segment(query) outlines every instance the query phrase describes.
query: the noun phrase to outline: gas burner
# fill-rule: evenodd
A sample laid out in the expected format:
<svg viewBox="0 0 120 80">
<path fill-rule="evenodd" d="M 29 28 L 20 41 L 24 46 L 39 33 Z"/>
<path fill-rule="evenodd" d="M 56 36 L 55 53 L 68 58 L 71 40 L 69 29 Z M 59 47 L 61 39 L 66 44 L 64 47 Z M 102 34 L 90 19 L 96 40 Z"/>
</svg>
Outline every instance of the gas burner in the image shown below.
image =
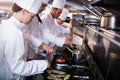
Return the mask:
<svg viewBox="0 0 120 80">
<path fill-rule="evenodd" d="M 73 75 L 73 79 L 74 78 L 73 80 L 88 80 L 91 78 L 89 76 L 85 76 Z"/>
</svg>

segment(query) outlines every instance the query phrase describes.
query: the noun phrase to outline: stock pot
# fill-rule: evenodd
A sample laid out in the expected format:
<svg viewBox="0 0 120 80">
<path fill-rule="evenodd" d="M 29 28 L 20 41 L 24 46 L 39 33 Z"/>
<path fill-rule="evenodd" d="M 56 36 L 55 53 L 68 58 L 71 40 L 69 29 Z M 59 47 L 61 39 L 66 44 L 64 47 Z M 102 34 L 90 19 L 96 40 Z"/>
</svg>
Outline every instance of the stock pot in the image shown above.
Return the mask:
<svg viewBox="0 0 120 80">
<path fill-rule="evenodd" d="M 100 21 L 100 26 L 107 29 L 118 29 L 119 27 L 118 28 L 119 24 L 118 26 L 118 21 L 116 17 L 117 16 L 111 15 L 104 15 L 106 16 L 101 16 Z"/>
</svg>

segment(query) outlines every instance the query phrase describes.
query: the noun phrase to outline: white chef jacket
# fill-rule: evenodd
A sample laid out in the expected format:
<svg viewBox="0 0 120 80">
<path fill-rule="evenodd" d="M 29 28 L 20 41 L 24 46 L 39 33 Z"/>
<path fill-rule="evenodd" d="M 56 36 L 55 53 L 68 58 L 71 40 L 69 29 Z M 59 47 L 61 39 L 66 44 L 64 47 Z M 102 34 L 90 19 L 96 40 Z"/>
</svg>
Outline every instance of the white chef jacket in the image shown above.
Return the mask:
<svg viewBox="0 0 120 80">
<path fill-rule="evenodd" d="M 65 28 L 62 24 L 58 24 L 55 19 L 55 24 L 53 26 L 52 31 L 55 36 L 60 36 L 61 37 L 62 36 L 69 35 L 70 31 L 70 28 L 69 27 Z"/>
<path fill-rule="evenodd" d="M 39 30 L 39 27 L 35 27 L 38 26 L 36 23 L 34 23 L 36 21 L 32 22 L 32 24 L 30 24 L 30 26 L 34 26 L 29 28 L 29 26 L 28 25 L 24 25 L 25 27 L 22 27 L 22 31 L 24 33 L 25 39 L 27 39 L 28 42 L 33 48 L 36 48 L 40 46 L 43 41 L 39 39 L 39 40 L 37 36 L 38 36 L 38 33 L 37 33 L 38 31 L 37 30 Z M 33 34 L 31 35 L 31 34 Z M 31 31 L 32 31 L 32 32 Z M 37 38 L 36 37 L 37 37 Z"/>
<path fill-rule="evenodd" d="M 21 30 L 21 24 L 17 19 L 12 16 L 11 18 L 7 20 L 4 24 L 0 25 L 0 80 L 21 80 L 24 78 L 21 76 L 25 76 L 41 73 L 47 68 L 47 62 L 44 60 L 35 60 L 27 62 L 26 63 L 26 58 L 27 54 L 23 52 L 25 52 L 25 50 L 23 34 Z"/>
<path fill-rule="evenodd" d="M 55 24 L 54 19 L 50 13 L 49 13 L 47 14 L 46 14 L 41 17 L 43 26 L 42 27 L 42 31 L 43 35 L 45 38 L 46 40 L 47 38 L 48 42 L 51 42 L 48 44 L 56 45 L 62 47 L 65 41 L 65 37 L 58 37 L 56 36 L 52 33 L 53 29 L 53 25 Z"/>
</svg>

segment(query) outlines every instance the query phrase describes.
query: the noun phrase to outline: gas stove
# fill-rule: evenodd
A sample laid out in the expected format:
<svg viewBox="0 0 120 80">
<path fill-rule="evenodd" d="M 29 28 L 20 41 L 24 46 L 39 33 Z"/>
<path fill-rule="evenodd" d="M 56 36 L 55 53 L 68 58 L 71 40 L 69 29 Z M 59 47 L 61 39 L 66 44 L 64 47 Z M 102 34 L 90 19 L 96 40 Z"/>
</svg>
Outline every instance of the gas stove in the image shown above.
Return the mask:
<svg viewBox="0 0 120 80">
<path fill-rule="evenodd" d="M 53 71 L 55 70 L 62 71 L 66 73 L 66 75 L 68 74 L 71 76 L 67 79 L 65 80 L 98 80 L 95 75 L 93 71 L 94 71 L 91 67 L 92 64 L 89 63 L 88 58 L 86 55 L 86 53 L 82 50 L 79 51 L 83 54 L 82 55 L 81 58 L 79 60 L 75 60 L 75 58 L 72 52 L 71 54 L 71 51 L 73 51 L 74 53 L 74 50 L 78 49 L 76 48 L 73 50 L 69 51 L 68 48 L 64 48 L 63 51 L 60 51 L 63 53 L 59 54 L 59 57 L 60 56 L 64 57 L 67 61 L 68 62 L 61 64 L 63 63 L 57 63 L 55 60 L 58 55 L 54 56 L 53 60 L 51 64 L 50 70 L 54 70 Z M 46 71 L 50 69 L 47 69 L 44 74 L 45 78 L 46 76 L 45 80 L 51 80 L 46 77 L 49 77 L 50 79 L 51 72 L 50 74 L 46 73 L 48 72 Z M 57 75 L 59 74 L 54 74 L 54 78 L 56 75 L 59 76 Z M 52 76 L 53 78 L 53 73 Z M 52 79 L 54 80 L 56 79 Z M 61 80 L 63 80 L 62 78 Z"/>
</svg>

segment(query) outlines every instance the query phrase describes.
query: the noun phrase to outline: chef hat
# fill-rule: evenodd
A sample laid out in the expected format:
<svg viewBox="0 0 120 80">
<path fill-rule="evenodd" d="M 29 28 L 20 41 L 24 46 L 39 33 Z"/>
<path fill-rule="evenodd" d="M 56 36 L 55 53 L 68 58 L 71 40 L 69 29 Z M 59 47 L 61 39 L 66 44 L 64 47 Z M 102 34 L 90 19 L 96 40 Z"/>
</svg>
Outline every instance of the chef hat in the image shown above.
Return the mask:
<svg viewBox="0 0 120 80">
<path fill-rule="evenodd" d="M 16 4 L 20 7 L 27 10 L 28 11 L 32 13 L 37 14 L 41 5 L 42 1 L 43 0 L 16 0 Z"/>
<path fill-rule="evenodd" d="M 48 4 L 49 0 L 44 0 L 42 1 L 44 4 Z"/>
<path fill-rule="evenodd" d="M 52 8 L 53 7 L 60 9 L 63 9 L 65 5 L 66 1 L 67 0 L 54 0 L 52 4 Z"/>
<path fill-rule="evenodd" d="M 62 12 L 59 17 L 61 20 L 65 21 L 69 12 L 68 10 L 64 8 L 62 11 Z"/>
</svg>

